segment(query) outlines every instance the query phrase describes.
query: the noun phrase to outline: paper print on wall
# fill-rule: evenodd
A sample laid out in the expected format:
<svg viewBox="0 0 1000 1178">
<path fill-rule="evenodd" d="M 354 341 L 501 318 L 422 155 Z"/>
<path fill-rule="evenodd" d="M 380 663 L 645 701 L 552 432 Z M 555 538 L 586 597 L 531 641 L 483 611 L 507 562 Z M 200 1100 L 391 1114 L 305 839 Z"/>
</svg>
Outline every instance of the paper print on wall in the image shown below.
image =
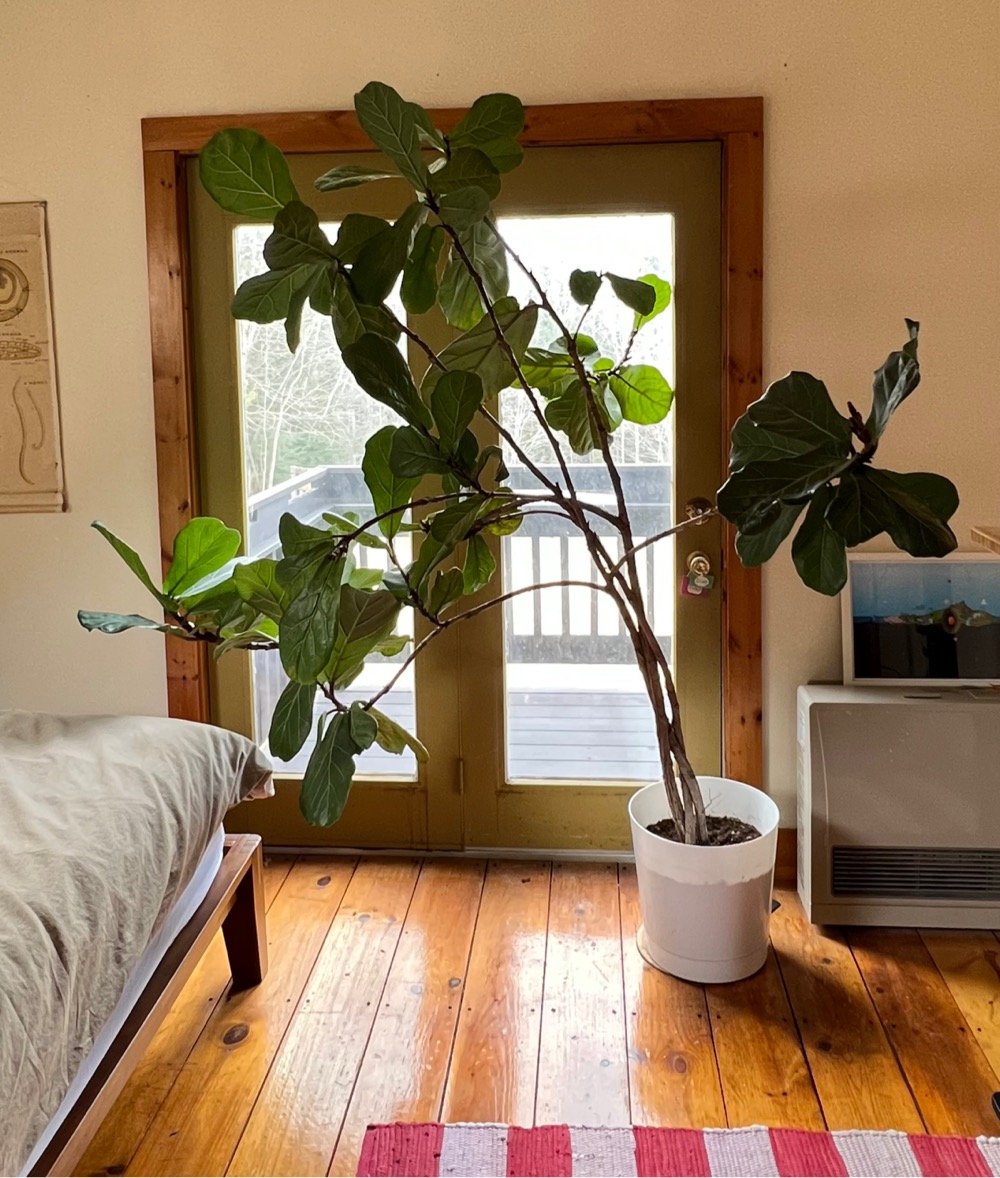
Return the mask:
<svg viewBox="0 0 1000 1178">
<path fill-rule="evenodd" d="M 44 205 L 40 203 L 0 204 L 0 512 L 60 511 L 65 509 L 57 385 L 54 361 Z"/>
</svg>

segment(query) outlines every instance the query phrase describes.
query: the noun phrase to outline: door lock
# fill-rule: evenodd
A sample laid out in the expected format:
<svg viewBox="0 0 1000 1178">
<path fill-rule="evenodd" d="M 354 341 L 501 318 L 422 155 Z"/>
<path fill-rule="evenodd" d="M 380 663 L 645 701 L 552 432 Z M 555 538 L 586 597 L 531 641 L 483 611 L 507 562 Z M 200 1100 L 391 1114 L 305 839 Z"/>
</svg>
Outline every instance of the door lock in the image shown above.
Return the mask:
<svg viewBox="0 0 1000 1178">
<path fill-rule="evenodd" d="M 691 553 L 687 559 L 687 575 L 682 579 L 681 586 L 682 593 L 689 596 L 700 596 L 708 593 L 714 585 L 715 579 L 711 572 L 711 558 L 704 552 L 699 550 Z"/>
</svg>

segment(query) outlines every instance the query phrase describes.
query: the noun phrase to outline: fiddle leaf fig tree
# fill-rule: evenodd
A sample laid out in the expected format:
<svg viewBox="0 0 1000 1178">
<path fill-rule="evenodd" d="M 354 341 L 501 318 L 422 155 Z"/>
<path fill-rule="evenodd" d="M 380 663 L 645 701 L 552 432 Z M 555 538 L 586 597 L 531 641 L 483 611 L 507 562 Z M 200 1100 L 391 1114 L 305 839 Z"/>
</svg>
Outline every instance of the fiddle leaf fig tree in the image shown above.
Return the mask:
<svg viewBox="0 0 1000 1178">
<path fill-rule="evenodd" d="M 80 612 L 82 626 L 109 634 L 139 627 L 213 645 L 215 651 L 277 650 L 289 681 L 275 708 L 268 743 L 278 758 L 294 757 L 317 725 L 317 738 L 301 788 L 301 809 L 310 823 L 333 824 L 345 808 L 358 755 L 373 744 L 426 757 L 420 742 L 381 711 L 378 704 L 414 659 L 447 628 L 537 586 L 498 592 L 490 536 L 509 534 L 534 512 L 558 514 L 583 538 L 594 566 L 594 581 L 573 582 L 610 598 L 620 615 L 652 706 L 667 807 L 687 843 L 707 841 L 704 801 L 685 746 L 675 684 L 643 596 L 637 552 L 717 513 L 734 525 L 736 550 L 745 565 L 764 564 L 793 531 L 792 558 L 804 583 L 823 594 L 836 594 L 846 582 L 846 550 L 885 532 L 900 549 L 918 556 L 942 556 L 957 545 L 948 523 L 959 501 L 953 484 L 936 473 L 897 473 L 873 465 L 881 436 L 918 381 L 917 324 L 907 321 L 907 341 L 876 370 L 870 411 L 840 413 L 820 379 L 796 371 L 774 382 L 732 430 L 730 472 L 713 508 L 637 542 L 610 440 L 624 420 L 645 426 L 665 419 L 675 392 L 655 366 L 629 362 L 634 339 L 671 302 L 671 286 L 663 277 L 567 268 L 566 283 L 580 313 L 567 323 L 529 267 L 507 244 L 491 209 L 505 175 L 522 161 L 523 105 L 510 94 L 485 94 L 450 132 L 437 129 L 426 111 L 383 83 L 371 82 L 354 99 L 358 121 L 380 153 L 371 167 L 338 165 L 315 180 L 326 194 L 393 179 L 411 190 L 394 221 L 350 211 L 331 240 L 295 186 L 281 151 L 249 129 L 216 134 L 200 154 L 200 180 L 222 210 L 271 223 L 259 273 L 241 285 L 231 307 L 236 318 L 284 325 L 289 349 L 297 348 L 305 305 L 328 318 L 343 361 L 364 393 L 392 411 L 397 422 L 372 432 L 361 467 L 373 506 L 368 519 L 334 511 L 309 522 L 283 516 L 278 559 L 239 556 L 240 535 L 216 519 L 195 518 L 179 533 L 163 585 L 157 585 L 135 552 L 101 525 L 95 525 L 151 594 L 164 619 Z M 394 630 L 407 605 L 424 617 L 427 631 L 381 690 L 348 705 L 341 697 L 370 659 L 401 655 L 408 641 Z M 498 393 L 516 389 L 552 454 L 538 465 L 498 418 Z M 620 356 L 605 356 L 584 329 L 597 298 L 617 299 L 629 339 Z M 614 493 L 610 507 L 594 503 L 575 486 L 570 456 L 596 452 Z M 386 303 L 398 285 L 405 310 L 418 317 L 436 307 L 455 331 L 446 348 L 434 348 Z M 534 478 L 537 491 L 512 490 L 504 457 L 512 457 Z M 358 546 L 379 547 L 387 557 L 384 574 L 357 566 Z M 523 304 L 508 292 L 511 271 L 521 271 L 533 293 Z M 413 560 L 400 557 L 399 536 L 413 533 L 419 540 Z M 487 434 L 506 445 L 480 444 Z"/>
</svg>

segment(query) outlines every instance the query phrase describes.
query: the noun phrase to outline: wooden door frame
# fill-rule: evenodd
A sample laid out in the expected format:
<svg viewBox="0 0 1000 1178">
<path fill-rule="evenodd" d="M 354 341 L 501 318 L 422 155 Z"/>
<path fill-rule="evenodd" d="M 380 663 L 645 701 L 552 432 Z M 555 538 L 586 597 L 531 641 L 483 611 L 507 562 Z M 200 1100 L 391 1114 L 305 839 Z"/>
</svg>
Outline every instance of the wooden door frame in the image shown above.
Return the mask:
<svg viewBox="0 0 1000 1178">
<path fill-rule="evenodd" d="M 142 132 L 161 555 L 166 566 L 175 534 L 199 509 L 190 287 L 191 260 L 188 235 L 185 165 L 219 129 L 247 126 L 263 134 L 286 153 L 356 152 L 373 149 L 352 111 L 189 116 L 143 119 Z M 528 106 L 521 142 L 525 146 L 578 146 L 705 141 L 720 142 L 723 156 L 723 356 L 725 452 L 732 424 L 762 392 L 763 147 L 763 99 L 758 97 Z M 722 653 L 724 773 L 760 787 L 763 781 L 761 621 L 760 569 L 745 569 L 735 554 L 732 529 L 727 525 L 723 553 L 723 630 Z M 208 650 L 203 644 L 167 642 L 168 713 L 173 716 L 203 721 L 210 720 Z M 447 130 L 463 116 L 461 109 L 432 110 L 435 124 Z"/>
</svg>

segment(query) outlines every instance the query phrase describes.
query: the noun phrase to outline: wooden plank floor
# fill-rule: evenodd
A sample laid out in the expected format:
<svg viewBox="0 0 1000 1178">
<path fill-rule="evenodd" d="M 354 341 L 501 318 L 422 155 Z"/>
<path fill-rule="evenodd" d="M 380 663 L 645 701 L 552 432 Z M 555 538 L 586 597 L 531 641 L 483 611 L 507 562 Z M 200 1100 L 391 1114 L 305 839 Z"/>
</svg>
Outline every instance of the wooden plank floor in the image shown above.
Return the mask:
<svg viewBox="0 0 1000 1178">
<path fill-rule="evenodd" d="M 80 1164 L 79 1174 L 353 1174 L 365 1127 L 370 1121 L 423 1120 L 702 1126 L 764 1124 L 777 1127 L 882 1128 L 974 1135 L 999 1131 L 989 1100 L 1000 1084 L 1000 941 L 991 933 L 816 929 L 808 925 L 794 893 L 778 892 L 782 906 L 772 919 L 772 951 L 764 971 L 736 985 L 703 987 L 680 982 L 644 965 L 634 946 L 639 904 L 633 868 L 602 864 L 305 857 L 269 860 L 266 877 L 271 970 L 260 988 L 230 996 L 222 945 L 213 945 Z"/>
</svg>

